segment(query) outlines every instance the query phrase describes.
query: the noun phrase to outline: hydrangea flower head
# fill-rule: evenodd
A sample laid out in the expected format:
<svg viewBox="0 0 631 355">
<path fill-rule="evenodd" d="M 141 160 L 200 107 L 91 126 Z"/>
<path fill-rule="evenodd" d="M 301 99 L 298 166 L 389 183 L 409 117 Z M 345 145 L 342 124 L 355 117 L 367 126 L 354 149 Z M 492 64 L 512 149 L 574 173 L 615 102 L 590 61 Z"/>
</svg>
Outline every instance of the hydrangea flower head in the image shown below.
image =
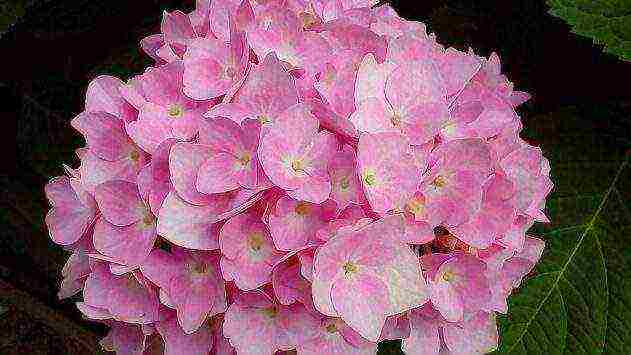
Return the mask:
<svg viewBox="0 0 631 355">
<path fill-rule="evenodd" d="M 248 355 L 302 354 L 361 355 L 376 354 L 379 341 L 400 339 L 407 354 L 482 354 L 496 349 L 499 340 L 495 314 L 508 312 L 507 298 L 517 289 L 542 257 L 546 243 L 527 232 L 536 222 L 550 222 L 545 213 L 546 198 L 551 191 L 550 166 L 542 151 L 519 138 L 522 125 L 516 108 L 531 96 L 517 90 L 502 72 L 498 55 L 485 57 L 441 45 L 423 24 L 402 19 L 389 5 L 373 0 L 197 0 L 193 12 L 165 11 L 159 32 L 141 39 L 140 48 L 156 62 L 137 75 L 123 80 L 102 74 L 88 84 L 84 110 L 69 122 L 85 139 L 85 146 L 76 150 L 80 164 L 48 182 L 44 192 L 52 207 L 45 218 L 51 240 L 71 253 L 63 269 L 58 298 L 84 297 L 75 304 L 85 317 L 111 327 L 101 344 L 105 350 L 138 355 L 146 353 Z"/>
</svg>

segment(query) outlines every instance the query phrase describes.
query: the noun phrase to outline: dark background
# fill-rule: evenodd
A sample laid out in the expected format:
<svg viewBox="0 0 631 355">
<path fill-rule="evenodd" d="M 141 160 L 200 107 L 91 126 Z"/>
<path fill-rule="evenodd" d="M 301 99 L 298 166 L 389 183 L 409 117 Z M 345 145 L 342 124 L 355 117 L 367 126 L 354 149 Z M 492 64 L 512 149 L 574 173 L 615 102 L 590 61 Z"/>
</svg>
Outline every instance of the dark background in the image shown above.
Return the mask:
<svg viewBox="0 0 631 355">
<path fill-rule="evenodd" d="M 82 319 L 72 300 L 57 301 L 56 296 L 60 275 L 67 253 L 49 241 L 43 222 L 47 207 L 42 188 L 50 178 L 62 174 L 61 163 L 77 164 L 73 151 L 84 143 L 69 125 L 70 119 L 81 111 L 88 82 L 98 74 L 107 73 L 125 78 L 141 71 L 152 62 L 136 46 L 142 37 L 158 32 L 162 10 L 191 9 L 193 1 L 125 0 L 42 0 L 38 1 L 8 1 L 19 5 L 16 22 L 0 39 L 0 96 L 4 125 L 16 122 L 16 159 L 3 164 L 0 227 L 0 354 L 75 354 L 96 353 L 98 339 L 105 334 L 105 328 Z M 586 132 L 613 153 L 628 150 L 631 133 L 631 64 L 604 53 L 590 39 L 574 36 L 564 22 L 547 14 L 547 7 L 542 0 L 510 1 L 469 1 L 461 0 L 439 1 L 399 0 L 391 3 L 403 17 L 425 22 L 441 43 L 463 49 L 471 46 L 478 54 L 487 56 L 494 51 L 501 57 L 503 72 L 514 82 L 517 89 L 531 93 L 534 98 L 519 108 L 524 124 L 523 138 L 547 150 L 563 144 L 559 137 L 574 130 Z M 0 12 L 0 23 L 7 23 L 11 16 Z M 6 11 L 10 5 L 0 5 L 0 11 Z"/>
</svg>

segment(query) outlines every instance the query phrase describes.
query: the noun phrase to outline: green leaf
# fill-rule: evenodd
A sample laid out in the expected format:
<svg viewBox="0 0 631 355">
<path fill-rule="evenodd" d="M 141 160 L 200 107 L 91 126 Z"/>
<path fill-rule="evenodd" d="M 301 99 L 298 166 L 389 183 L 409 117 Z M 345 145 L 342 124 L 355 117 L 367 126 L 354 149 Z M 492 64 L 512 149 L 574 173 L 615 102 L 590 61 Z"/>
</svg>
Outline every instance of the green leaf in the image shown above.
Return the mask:
<svg viewBox="0 0 631 355">
<path fill-rule="evenodd" d="M 595 44 L 604 46 L 605 51 L 627 61 L 631 61 L 631 0 L 547 0 L 550 7 L 549 13 L 566 21 L 571 27 L 573 32 L 579 35 L 592 38 Z"/>
<path fill-rule="evenodd" d="M 555 189 L 547 204 L 548 214 L 553 221 L 551 225 L 536 226 L 531 232 L 544 238 L 547 244 L 545 253 L 537 269 L 537 276 L 529 280 L 509 299 L 509 315 L 498 317 L 501 335 L 499 354 L 627 354 L 630 343 L 628 332 L 631 320 L 631 292 L 627 281 L 631 260 L 628 239 L 631 214 L 621 191 L 627 191 L 629 178 L 629 155 L 619 149 L 620 145 L 629 146 L 625 138 L 621 140 L 590 126 L 589 121 L 576 119 L 577 112 L 572 109 L 545 117 L 531 125 L 530 134 L 541 135 L 543 149 L 550 158 Z M 563 126 L 555 132 L 549 131 L 551 116 Z M 600 117 L 592 117 L 594 123 Z M 543 132 L 536 132 L 543 126 Z"/>
</svg>

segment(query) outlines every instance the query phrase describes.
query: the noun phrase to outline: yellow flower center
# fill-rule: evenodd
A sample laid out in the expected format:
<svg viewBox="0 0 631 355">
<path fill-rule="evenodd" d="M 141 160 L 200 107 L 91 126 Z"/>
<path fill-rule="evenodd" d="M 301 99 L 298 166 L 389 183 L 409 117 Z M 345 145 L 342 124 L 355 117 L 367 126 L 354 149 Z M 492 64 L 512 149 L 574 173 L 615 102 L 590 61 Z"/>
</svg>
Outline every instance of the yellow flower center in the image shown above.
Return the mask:
<svg viewBox="0 0 631 355">
<path fill-rule="evenodd" d="M 443 273 L 442 277 L 444 281 L 450 282 L 454 280 L 456 276 L 455 273 L 454 273 L 450 271 L 447 271 Z"/>
<path fill-rule="evenodd" d="M 376 184 L 376 177 L 375 173 L 370 171 L 371 172 L 365 172 L 363 178 L 364 183 L 367 185 L 372 187 L 373 186 Z"/>
<path fill-rule="evenodd" d="M 357 265 L 355 263 L 348 261 L 343 265 L 343 269 L 346 277 L 349 277 L 356 273 L 359 269 Z"/>
<path fill-rule="evenodd" d="M 264 241 L 262 233 L 258 232 L 253 232 L 250 236 L 248 240 L 248 244 L 250 249 L 255 252 L 261 251 Z"/>
<path fill-rule="evenodd" d="M 336 333 L 338 330 L 335 324 L 333 323 L 331 323 L 327 325 L 326 324 L 325 328 L 328 333 Z"/>
<path fill-rule="evenodd" d="M 138 162 L 140 159 L 140 152 L 137 150 L 132 150 L 129 155 L 130 160 L 135 161 L 133 162 Z"/>
<path fill-rule="evenodd" d="M 252 154 L 249 152 L 243 152 L 239 158 L 238 159 L 239 164 L 245 167 L 246 166 L 249 164 L 252 159 Z"/>
<path fill-rule="evenodd" d="M 398 127 L 400 126 L 402 122 L 402 118 L 398 113 L 394 113 L 391 117 L 390 120 L 393 126 Z"/>
<path fill-rule="evenodd" d="M 437 187 L 440 188 L 446 186 L 447 182 L 446 178 L 440 175 L 439 175 L 433 180 L 432 184 Z"/>
<path fill-rule="evenodd" d="M 296 159 L 291 162 L 291 167 L 293 171 L 297 173 L 299 172 L 303 172 L 305 167 L 303 161 L 299 159 Z"/>
<path fill-rule="evenodd" d="M 350 187 L 350 183 L 348 177 L 345 176 L 340 179 L 340 187 L 342 190 L 346 190 Z"/>
<path fill-rule="evenodd" d="M 269 318 L 273 319 L 274 318 L 278 315 L 279 311 L 277 307 L 273 306 L 269 307 L 268 307 L 261 310 L 261 313 Z"/>
<path fill-rule="evenodd" d="M 415 217 L 419 216 L 424 212 L 425 208 L 425 200 L 422 196 L 420 197 L 414 197 L 407 202 L 406 207 L 408 211 L 415 215 Z"/>
<path fill-rule="evenodd" d="M 177 104 L 173 104 L 168 107 L 167 114 L 172 118 L 180 118 L 183 114 L 183 108 L 179 105 Z"/>
<path fill-rule="evenodd" d="M 258 116 L 257 119 L 262 125 L 271 123 L 272 121 L 270 117 L 266 115 L 262 114 Z"/>
<path fill-rule="evenodd" d="M 311 208 L 308 203 L 303 202 L 299 202 L 296 206 L 295 209 L 295 213 L 301 216 L 305 216 L 310 214 L 311 210 Z"/>
</svg>

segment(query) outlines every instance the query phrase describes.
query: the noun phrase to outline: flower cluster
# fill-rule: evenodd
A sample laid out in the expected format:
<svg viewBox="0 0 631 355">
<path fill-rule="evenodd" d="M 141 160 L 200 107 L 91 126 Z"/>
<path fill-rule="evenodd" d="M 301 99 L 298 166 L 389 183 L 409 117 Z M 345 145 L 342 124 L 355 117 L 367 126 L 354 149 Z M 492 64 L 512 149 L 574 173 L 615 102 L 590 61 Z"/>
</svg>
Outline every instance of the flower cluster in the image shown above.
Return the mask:
<svg viewBox="0 0 631 355">
<path fill-rule="evenodd" d="M 73 252 L 65 266 L 59 296 L 63 299 L 84 291 L 77 307 L 86 317 L 111 326 L 102 347 L 123 354 L 144 354 L 159 337 L 166 354 L 272 354 L 293 351 L 299 354 L 374 354 L 380 340 L 400 339 L 407 354 L 478 354 L 490 351 L 499 344 L 495 313 L 507 313 L 507 298 L 540 259 L 545 243 L 525 233 L 535 221 L 546 222 L 545 199 L 552 188 L 548 163 L 539 150 L 518 138 L 522 126 L 514 108 L 530 97 L 516 90 L 501 72 L 497 55 L 487 58 L 439 45 L 422 24 L 401 19 L 388 5 L 373 7 L 373 0 L 198 0 L 194 12 L 165 12 L 160 33 L 141 40 L 141 47 L 156 64 L 125 82 L 110 76 L 98 76 L 88 86 L 84 111 L 72 120 L 72 126 L 85 137 L 86 147 L 77 150 L 80 165 L 45 186 L 52 207 L 46 218 L 52 240 Z"/>
</svg>

